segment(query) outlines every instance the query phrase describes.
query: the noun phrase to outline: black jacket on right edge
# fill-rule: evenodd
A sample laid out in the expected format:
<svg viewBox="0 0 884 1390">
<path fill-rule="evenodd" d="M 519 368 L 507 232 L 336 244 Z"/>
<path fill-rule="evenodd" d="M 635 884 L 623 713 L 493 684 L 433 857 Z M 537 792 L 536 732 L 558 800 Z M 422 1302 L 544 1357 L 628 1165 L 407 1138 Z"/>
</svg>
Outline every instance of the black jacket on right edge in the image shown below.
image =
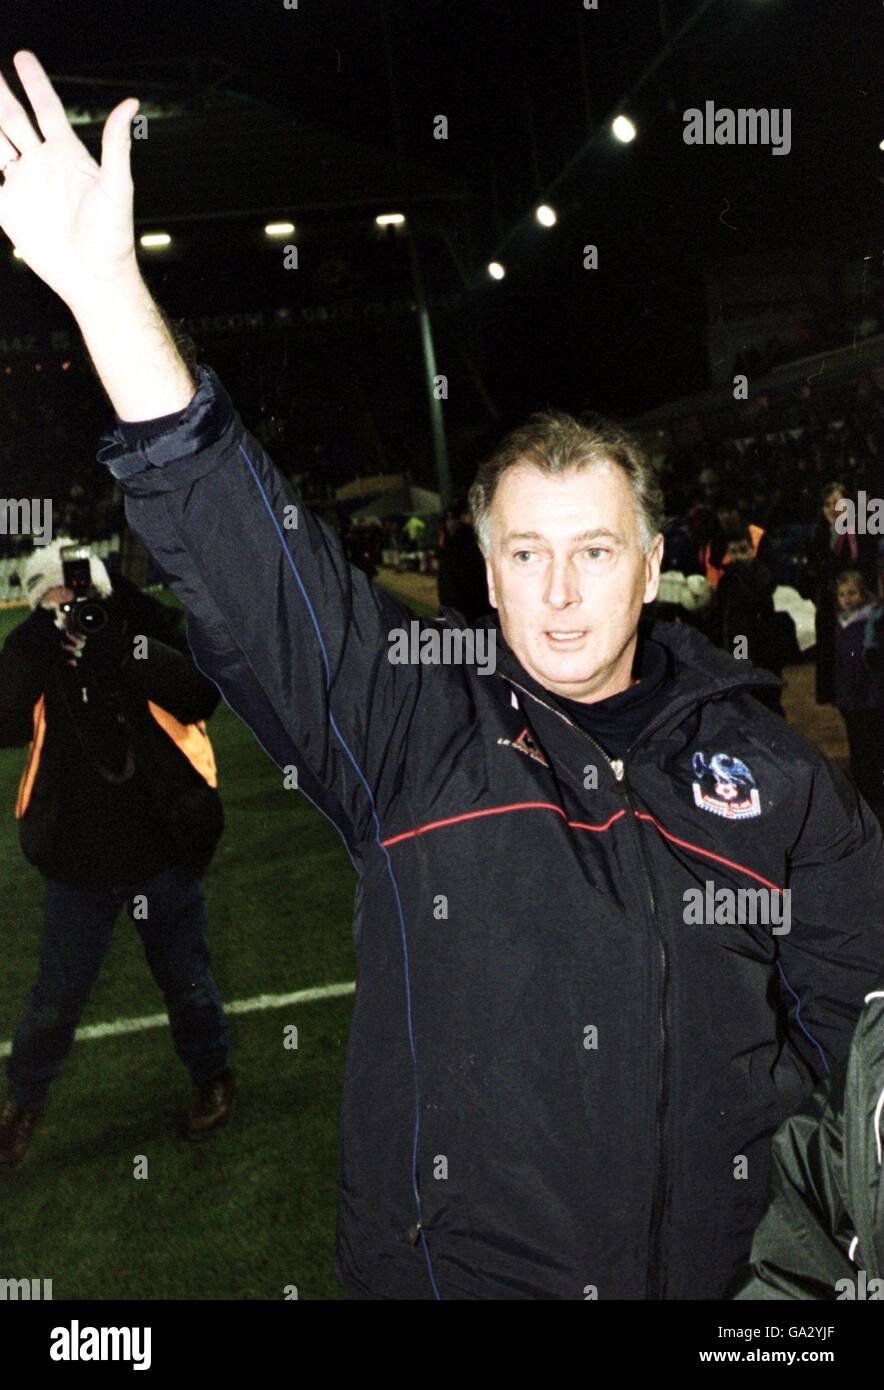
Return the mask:
<svg viewBox="0 0 884 1390">
<path fill-rule="evenodd" d="M 99 454 L 127 491 L 127 517 L 187 607 L 192 655 L 281 766 L 296 765 L 300 787 L 339 828 L 360 875 L 355 925 L 358 978 L 344 1089 L 337 1270 L 348 1297 L 382 1299 L 706 1299 L 724 1296 L 744 1277 L 752 1232 L 764 1209 L 771 1133 L 845 1053 L 863 999 L 884 963 L 884 857 L 878 824 L 844 778 L 810 745 L 748 692 L 771 678 L 729 658 L 688 628 L 658 624 L 652 635 L 669 649 L 674 668 L 669 701 L 622 764 L 611 762 L 524 671 L 500 639 L 494 675 L 467 664 L 397 665 L 388 660 L 390 634 L 413 617 L 347 565 L 335 536 L 300 506 L 258 442 L 247 433 L 215 375 L 203 367 L 198 391 L 177 427 L 135 448 L 115 425 Z M 791 929 L 685 924 L 685 892 L 718 888 L 791 890 Z M 708 770 L 717 754 L 742 762 L 744 817 L 734 818 Z"/>
<path fill-rule="evenodd" d="M 756 1233 L 752 1249 L 753 1276 L 736 1297 L 741 1300 L 884 1301 L 884 988 L 869 993 L 852 1042 L 847 1066 L 817 1090 L 804 1108 L 784 1123 L 773 1142 L 772 1202 Z"/>
</svg>

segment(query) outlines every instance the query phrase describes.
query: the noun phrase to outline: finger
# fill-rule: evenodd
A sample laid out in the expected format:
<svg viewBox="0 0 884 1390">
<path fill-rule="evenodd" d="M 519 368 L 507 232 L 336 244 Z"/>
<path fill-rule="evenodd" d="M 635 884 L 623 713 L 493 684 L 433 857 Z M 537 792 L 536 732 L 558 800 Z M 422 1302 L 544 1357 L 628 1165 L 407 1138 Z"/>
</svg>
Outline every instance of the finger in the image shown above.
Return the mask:
<svg viewBox="0 0 884 1390">
<path fill-rule="evenodd" d="M 14 162 L 18 157 L 18 151 L 5 136 L 0 133 L 0 170 L 3 170 L 10 162 Z"/>
<path fill-rule="evenodd" d="M 27 115 L 0 72 L 0 129 L 10 142 L 22 153 L 39 146 L 40 141 Z"/>
<path fill-rule="evenodd" d="M 13 61 L 42 133 L 46 139 L 68 133 L 71 129 L 63 104 L 38 59 L 31 51 L 23 50 L 16 54 Z"/>
<path fill-rule="evenodd" d="M 108 117 L 103 130 L 101 168 L 103 177 L 109 186 L 119 189 L 127 189 L 131 182 L 130 154 L 131 144 L 131 123 L 139 108 L 139 101 L 134 98 L 127 98 L 114 109 Z"/>
</svg>

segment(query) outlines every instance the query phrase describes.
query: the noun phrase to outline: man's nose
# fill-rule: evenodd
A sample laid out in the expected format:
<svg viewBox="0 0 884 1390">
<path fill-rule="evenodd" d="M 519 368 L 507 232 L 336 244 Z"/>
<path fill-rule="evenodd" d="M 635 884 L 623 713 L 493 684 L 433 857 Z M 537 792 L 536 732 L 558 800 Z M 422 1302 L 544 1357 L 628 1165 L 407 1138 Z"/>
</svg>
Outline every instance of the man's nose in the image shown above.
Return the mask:
<svg viewBox="0 0 884 1390">
<path fill-rule="evenodd" d="M 576 568 L 570 559 L 554 560 L 549 570 L 547 590 L 545 597 L 548 604 L 555 608 L 563 608 L 580 601 L 579 579 Z"/>
</svg>

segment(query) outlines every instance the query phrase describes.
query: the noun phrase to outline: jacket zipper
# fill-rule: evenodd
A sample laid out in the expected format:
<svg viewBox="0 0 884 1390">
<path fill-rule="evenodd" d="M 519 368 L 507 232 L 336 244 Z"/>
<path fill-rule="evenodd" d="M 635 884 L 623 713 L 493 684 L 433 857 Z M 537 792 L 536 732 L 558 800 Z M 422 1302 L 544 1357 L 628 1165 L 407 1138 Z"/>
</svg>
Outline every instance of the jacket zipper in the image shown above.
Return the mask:
<svg viewBox="0 0 884 1390">
<path fill-rule="evenodd" d="M 666 1184 L 668 1173 L 667 1155 L 664 1140 L 665 1121 L 669 1098 L 669 1054 L 667 1025 L 668 1003 L 668 961 L 665 939 L 660 924 L 652 876 L 643 839 L 635 824 L 635 811 L 626 789 L 624 768 L 624 798 L 631 811 L 630 822 L 642 865 L 649 898 L 650 913 L 657 936 L 660 968 L 660 980 L 658 1016 L 660 1045 L 655 1122 L 656 1157 L 655 1178 L 652 1197 L 646 1294 L 648 1300 L 658 1300 L 662 1294 L 662 1254 L 661 1243 Z"/>
<path fill-rule="evenodd" d="M 643 841 L 635 826 L 635 808 L 629 795 L 625 763 L 622 759 L 611 759 L 591 737 L 564 714 L 509 677 L 503 676 L 507 682 L 547 710 L 559 716 L 566 724 L 584 737 L 609 765 L 629 811 L 630 832 L 636 845 L 648 896 L 649 914 L 658 943 L 660 988 L 658 1017 L 660 1046 L 655 1119 L 655 1179 L 652 1194 L 646 1296 L 648 1300 L 659 1300 L 662 1288 L 661 1265 L 661 1242 L 667 1172 L 667 1158 L 664 1141 L 665 1118 L 669 1100 L 668 1071 L 669 1056 L 667 1022 L 668 990 L 668 962 L 665 940 L 660 927 L 652 876 Z M 683 707 L 675 703 L 658 715 L 641 734 L 629 750 L 630 755 L 655 732 L 666 725 L 678 713 L 682 718 L 706 700 L 702 696 L 685 701 Z M 711 698 L 752 686 L 750 682 L 734 681 L 711 693 Z M 780 683 L 758 681 L 757 685 Z"/>
<path fill-rule="evenodd" d="M 636 846 L 647 893 L 650 919 L 657 938 L 660 972 L 659 1008 L 658 1013 L 660 1049 L 660 1062 L 657 1071 L 657 1088 L 655 1118 L 655 1178 L 652 1193 L 646 1297 L 649 1301 L 660 1298 L 661 1239 L 667 1166 L 664 1139 L 665 1116 L 668 1103 L 668 1035 L 667 1031 L 668 963 L 665 940 L 660 927 L 652 875 L 642 839 L 635 826 L 635 808 L 629 793 L 624 759 L 611 759 L 589 734 L 571 721 L 563 712 L 556 710 L 515 682 L 511 683 L 547 710 L 559 715 L 570 727 L 583 736 L 610 767 L 629 813 L 630 833 Z M 644 732 L 650 733 L 653 726 Z"/>
</svg>

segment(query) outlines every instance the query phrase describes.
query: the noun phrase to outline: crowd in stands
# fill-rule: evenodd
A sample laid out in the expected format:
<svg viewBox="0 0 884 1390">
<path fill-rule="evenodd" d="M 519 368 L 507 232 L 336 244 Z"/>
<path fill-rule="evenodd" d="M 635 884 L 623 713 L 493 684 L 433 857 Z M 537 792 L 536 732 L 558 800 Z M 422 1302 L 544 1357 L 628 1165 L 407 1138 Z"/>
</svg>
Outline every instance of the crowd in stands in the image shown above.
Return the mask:
<svg viewBox="0 0 884 1390">
<path fill-rule="evenodd" d="M 845 622 L 839 585 L 849 572 L 854 612 L 884 600 L 884 536 L 845 533 L 834 525 L 838 498 L 884 497 L 884 368 L 842 382 L 810 381 L 673 422 L 656 450 L 667 511 L 664 570 L 685 577 L 681 590 L 669 583 L 660 612 L 699 625 L 727 650 L 742 633 L 751 643 L 750 660 L 776 672 L 799 655 L 793 627 L 772 601 L 777 586 L 790 586 L 816 607 L 816 698 L 823 703 L 837 702 L 836 678 Z M 69 360 L 17 360 L 0 368 L 0 464 L 6 497 L 53 497 L 53 531 L 104 542 L 123 530 L 122 503 L 111 477 L 95 465 L 95 442 L 110 418 L 106 401 L 81 354 Z M 400 517 L 354 523 L 333 504 L 333 486 L 353 473 L 331 437 L 298 457 L 296 443 L 323 437 L 298 414 L 304 402 L 283 373 L 257 370 L 251 357 L 239 366 L 219 347 L 219 368 L 249 423 L 286 471 L 298 474 L 303 492 L 315 494 L 311 480 L 325 480 L 329 521 L 344 537 L 351 559 L 373 576 L 383 563 L 438 571 L 440 602 L 476 618 L 483 603 L 483 568 L 464 504 L 456 504 L 442 518 Z M 6 569 L 29 540 L 0 532 L 0 560 Z M 330 473 L 323 451 L 337 454 Z"/>
<path fill-rule="evenodd" d="M 751 379 L 767 374 L 777 367 L 801 358 L 841 347 L 853 337 L 868 338 L 882 331 L 881 311 L 866 298 L 847 302 L 809 315 L 787 335 L 770 334 L 761 342 L 753 343 L 734 356 L 730 375 L 745 374 Z"/>
<path fill-rule="evenodd" d="M 850 497 L 864 490 L 868 496 L 884 496 L 884 372 L 867 376 L 824 394 L 805 384 L 774 402 L 766 397 L 750 402 L 730 423 L 730 430 L 709 432 L 701 421 L 691 420 L 683 432 L 696 438 L 670 446 L 660 462 L 668 518 L 666 567 L 687 572 L 704 572 L 703 548 L 711 544 L 715 564 L 727 546 L 718 511 L 737 512 L 743 523 L 762 527 L 769 539 L 768 557 L 774 562 L 776 582 L 792 584 L 810 598 L 815 587 L 812 554 L 813 533 L 820 520 L 823 488 L 838 481 Z"/>
<path fill-rule="evenodd" d="M 670 602 L 659 605 L 664 615 L 702 627 L 721 647 L 777 674 L 798 655 L 794 629 L 787 615 L 774 607 L 776 586 L 790 585 L 815 606 L 816 702 L 836 705 L 845 721 L 852 777 L 878 815 L 884 818 L 884 539 L 877 519 L 867 526 L 858 520 L 881 515 L 857 504 L 853 516 L 846 504 L 884 498 L 884 373 L 857 379 L 821 403 L 807 384 L 771 409 L 752 404 L 752 432 L 701 440 L 671 450 L 660 463 L 667 504 L 665 569 L 685 577 L 682 586 L 664 585 Z M 779 709 L 779 694 L 773 690 L 766 702 Z"/>
</svg>

